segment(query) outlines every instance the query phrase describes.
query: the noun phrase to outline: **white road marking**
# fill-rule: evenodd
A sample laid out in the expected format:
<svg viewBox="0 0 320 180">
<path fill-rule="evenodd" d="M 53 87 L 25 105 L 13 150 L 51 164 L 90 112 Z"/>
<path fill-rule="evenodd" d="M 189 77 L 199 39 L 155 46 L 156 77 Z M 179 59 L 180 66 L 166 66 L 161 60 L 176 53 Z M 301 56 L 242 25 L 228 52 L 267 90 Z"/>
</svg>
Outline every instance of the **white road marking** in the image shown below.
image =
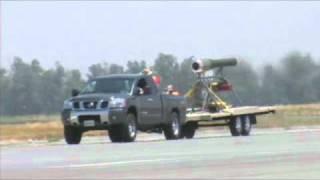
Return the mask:
<svg viewBox="0 0 320 180">
<path fill-rule="evenodd" d="M 176 161 L 179 159 L 173 158 L 164 158 L 162 159 L 150 159 L 136 160 L 120 161 L 106 162 L 96 163 L 78 164 L 65 165 L 59 166 L 52 166 L 48 168 L 74 168 L 91 167 L 105 166 L 120 165 L 134 164 L 143 163 L 154 162 L 171 161 Z"/>
</svg>

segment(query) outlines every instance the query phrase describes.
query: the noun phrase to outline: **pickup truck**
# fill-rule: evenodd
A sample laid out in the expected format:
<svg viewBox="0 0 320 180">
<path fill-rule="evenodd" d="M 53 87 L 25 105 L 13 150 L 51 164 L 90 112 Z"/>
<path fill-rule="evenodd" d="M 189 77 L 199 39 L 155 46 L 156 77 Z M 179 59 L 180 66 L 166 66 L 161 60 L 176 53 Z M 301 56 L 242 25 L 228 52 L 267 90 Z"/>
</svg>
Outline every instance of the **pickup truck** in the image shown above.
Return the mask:
<svg viewBox="0 0 320 180">
<path fill-rule="evenodd" d="M 64 133 L 65 141 L 69 144 L 78 144 L 80 143 L 83 132 L 91 130 L 108 130 L 109 137 L 112 142 L 133 142 L 137 135 L 137 131 L 152 132 L 164 132 L 166 140 L 179 139 L 181 136 L 181 130 L 186 118 L 186 100 L 180 96 L 174 96 L 161 92 L 153 80 L 152 75 L 136 74 L 121 74 L 117 75 L 111 75 L 99 77 L 89 80 L 86 85 L 81 91 L 77 90 L 72 90 L 72 97 L 64 101 L 63 109 L 61 114 L 64 127 Z"/>
</svg>

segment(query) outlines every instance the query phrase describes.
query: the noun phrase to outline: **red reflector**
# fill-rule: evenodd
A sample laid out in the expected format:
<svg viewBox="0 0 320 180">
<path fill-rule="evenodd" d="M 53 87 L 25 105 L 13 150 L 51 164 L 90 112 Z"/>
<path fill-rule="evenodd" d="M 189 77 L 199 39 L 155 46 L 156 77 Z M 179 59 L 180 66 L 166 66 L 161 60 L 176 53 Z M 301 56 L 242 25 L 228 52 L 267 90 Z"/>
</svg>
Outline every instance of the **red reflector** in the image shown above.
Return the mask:
<svg viewBox="0 0 320 180">
<path fill-rule="evenodd" d="M 218 91 L 228 91 L 232 90 L 232 85 L 227 83 L 223 83 L 225 84 L 222 84 L 218 87 Z"/>
</svg>

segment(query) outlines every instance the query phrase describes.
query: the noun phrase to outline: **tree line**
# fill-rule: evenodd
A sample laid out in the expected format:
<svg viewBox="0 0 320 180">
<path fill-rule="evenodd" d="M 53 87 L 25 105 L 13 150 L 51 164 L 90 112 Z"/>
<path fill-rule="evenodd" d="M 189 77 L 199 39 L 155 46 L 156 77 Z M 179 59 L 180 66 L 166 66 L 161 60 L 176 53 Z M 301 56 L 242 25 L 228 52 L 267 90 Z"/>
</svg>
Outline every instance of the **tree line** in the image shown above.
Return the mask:
<svg viewBox="0 0 320 180">
<path fill-rule="evenodd" d="M 154 61 L 152 65 L 148 65 L 144 60 L 132 60 L 128 61 L 125 67 L 118 64 L 104 62 L 90 65 L 87 74 L 82 74 L 78 69 L 66 69 L 58 61 L 53 68 L 46 69 L 42 67 L 39 61 L 35 59 L 28 63 L 19 57 L 15 57 L 9 69 L 0 68 L 0 115 L 7 115 L 46 114 L 53 114 L 61 111 L 63 101 L 71 95 L 71 90 L 75 88 L 80 89 L 85 85 L 86 79 L 90 79 L 102 75 L 125 73 L 138 73 L 147 67 L 152 67 L 153 71 L 161 75 L 162 79 L 161 87 L 163 88 L 172 83 L 180 92 L 184 93 L 192 86 L 196 79 L 190 68 L 194 58 L 190 57 L 179 61 L 174 55 L 168 54 L 160 53 Z M 237 66 L 225 68 L 225 76 L 232 84 L 243 105 L 262 105 L 285 104 L 292 104 L 318 102 L 320 101 L 320 63 L 314 59 L 311 55 L 298 52 L 290 52 L 274 64 L 266 64 L 260 67 L 255 67 L 247 61 L 241 59 Z"/>
</svg>

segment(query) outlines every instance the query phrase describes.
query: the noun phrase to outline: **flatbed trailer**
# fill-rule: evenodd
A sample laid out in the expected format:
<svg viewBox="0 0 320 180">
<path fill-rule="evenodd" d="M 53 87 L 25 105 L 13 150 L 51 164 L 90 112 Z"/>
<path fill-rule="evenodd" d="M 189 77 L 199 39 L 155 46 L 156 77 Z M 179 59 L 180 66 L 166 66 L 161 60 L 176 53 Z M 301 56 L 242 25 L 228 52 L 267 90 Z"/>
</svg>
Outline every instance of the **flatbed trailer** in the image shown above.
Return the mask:
<svg viewBox="0 0 320 180">
<path fill-rule="evenodd" d="M 251 132 L 252 125 L 257 123 L 256 116 L 261 115 L 272 113 L 275 113 L 275 108 L 270 106 L 244 106 L 240 107 L 235 107 L 223 110 L 219 112 L 195 111 L 189 111 L 186 115 L 186 122 L 183 128 L 183 136 L 187 138 L 193 138 L 196 130 L 200 127 L 226 126 L 229 126 L 230 131 L 232 136 L 238 136 L 242 135 L 246 136 L 250 135 L 250 130 Z"/>
<path fill-rule="evenodd" d="M 240 106 L 234 107 L 223 100 L 218 93 L 222 91 L 231 91 L 234 96 L 238 100 L 238 104 L 242 104 L 240 100 L 228 80 L 224 77 L 223 70 L 224 67 L 233 66 L 237 65 L 237 59 L 233 58 L 225 58 L 223 59 L 199 59 L 192 63 L 191 69 L 197 76 L 197 81 L 185 95 L 190 103 L 189 107 L 195 107 L 187 110 L 185 123 L 182 127 L 181 137 L 189 138 L 193 138 L 195 132 L 199 127 L 222 126 L 228 126 L 232 136 L 239 136 L 241 135 L 246 136 L 250 135 L 252 125 L 257 123 L 256 116 L 271 113 L 275 113 L 275 108 L 268 106 Z M 210 70 L 214 74 L 209 74 Z"/>
</svg>

